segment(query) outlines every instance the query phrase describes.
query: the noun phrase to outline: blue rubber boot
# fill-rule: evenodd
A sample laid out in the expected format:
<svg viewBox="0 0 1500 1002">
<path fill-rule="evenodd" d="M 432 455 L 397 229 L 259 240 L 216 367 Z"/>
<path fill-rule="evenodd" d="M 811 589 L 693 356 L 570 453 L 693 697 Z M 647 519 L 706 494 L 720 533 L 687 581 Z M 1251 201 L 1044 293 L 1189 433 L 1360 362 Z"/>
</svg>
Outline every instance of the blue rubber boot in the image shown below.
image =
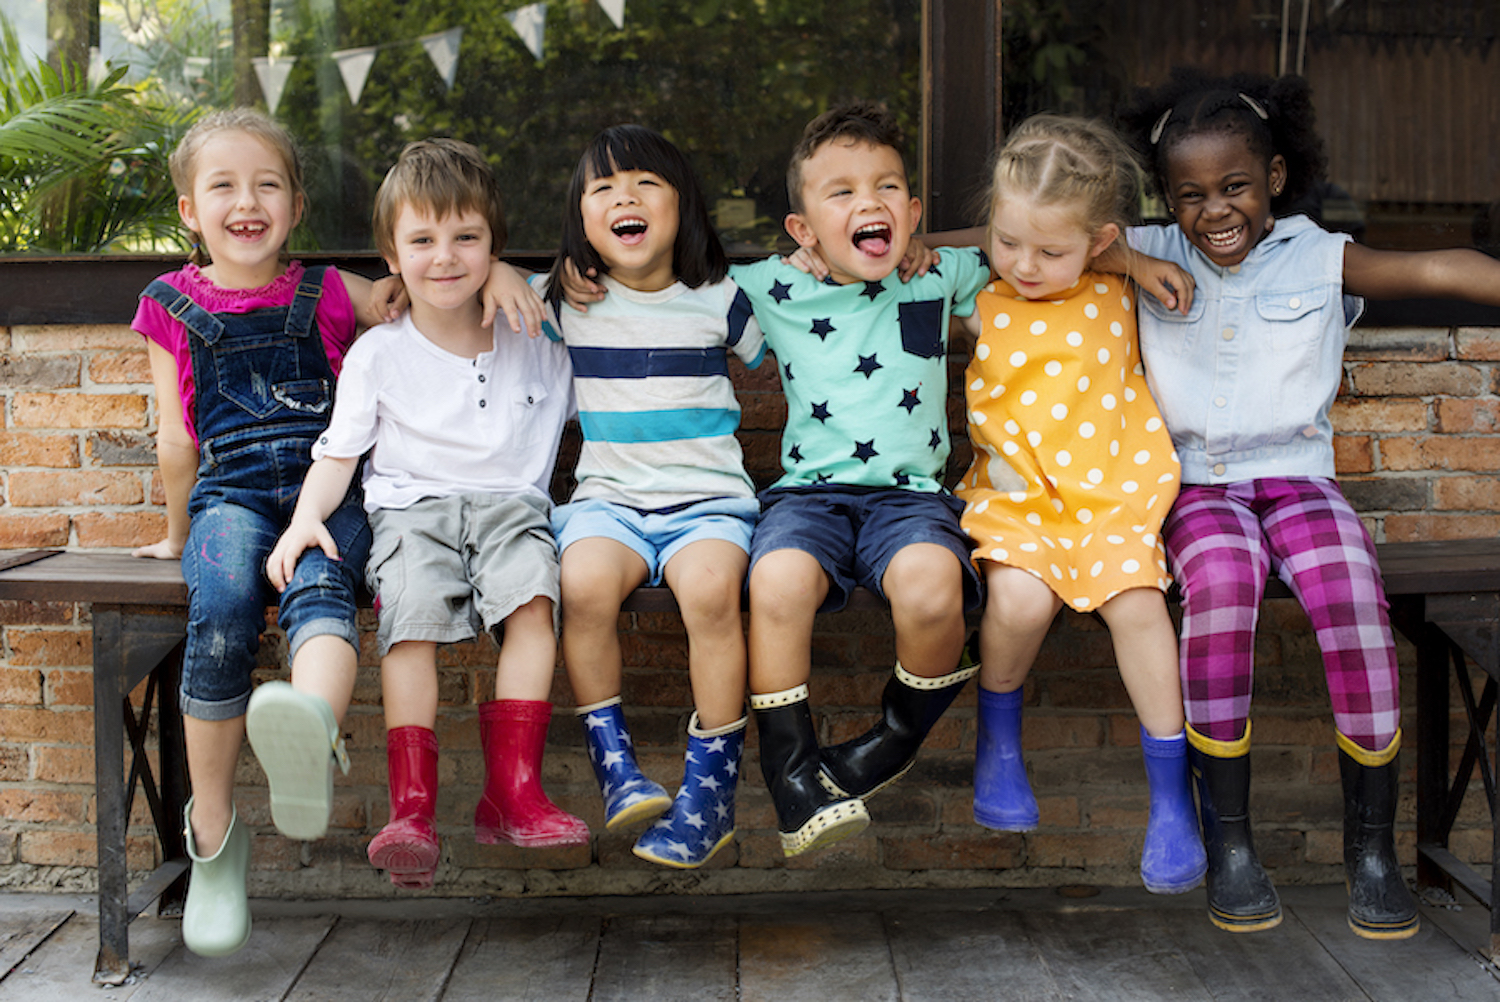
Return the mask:
<svg viewBox="0 0 1500 1002">
<path fill-rule="evenodd" d="M 1202 882 L 1207 869 L 1207 859 L 1201 838 L 1190 784 L 1185 731 L 1169 738 L 1154 738 L 1141 726 L 1140 737 L 1150 793 L 1149 817 L 1140 870 L 1143 882 L 1148 891 L 1158 894 L 1179 894 L 1195 888 Z"/>
<path fill-rule="evenodd" d="M 182 935 L 185 946 L 194 953 L 206 957 L 221 957 L 235 953 L 244 946 L 250 936 L 251 921 L 246 888 L 250 850 L 249 833 L 235 812 L 221 844 L 211 856 L 200 855 L 190 822 L 192 803 L 191 797 L 184 812 L 186 847 L 192 865 L 182 917 Z"/>
<path fill-rule="evenodd" d="M 632 850 L 637 857 L 669 867 L 688 869 L 702 866 L 721 848 L 732 841 L 735 831 L 735 796 L 748 716 L 712 730 L 701 730 L 696 711 L 690 720 L 683 781 L 669 812 L 660 818 L 640 836 Z"/>
<path fill-rule="evenodd" d="M 978 735 L 976 748 L 974 814 L 976 823 L 992 829 L 1004 831 L 1031 831 L 1039 826 L 1039 808 L 1028 781 L 1021 749 L 1021 725 L 1024 688 L 1008 693 L 996 693 L 980 687 L 978 695 Z"/>
<path fill-rule="evenodd" d="M 673 803 L 663 787 L 644 776 L 636 763 L 633 744 L 625 721 L 620 696 L 579 708 L 575 711 L 584 723 L 589 758 L 604 800 L 607 829 L 612 831 L 648 821 L 662 814 Z"/>
</svg>

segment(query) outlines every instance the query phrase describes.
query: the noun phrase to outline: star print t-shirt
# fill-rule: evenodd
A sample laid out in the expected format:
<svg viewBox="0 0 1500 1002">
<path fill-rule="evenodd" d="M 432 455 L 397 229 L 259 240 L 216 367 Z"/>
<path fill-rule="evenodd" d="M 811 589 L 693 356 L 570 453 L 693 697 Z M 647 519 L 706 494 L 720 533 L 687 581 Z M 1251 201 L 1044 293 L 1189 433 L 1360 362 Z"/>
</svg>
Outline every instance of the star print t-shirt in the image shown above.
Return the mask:
<svg viewBox="0 0 1500 1002">
<path fill-rule="evenodd" d="M 984 253 L 975 248 L 943 248 L 940 265 L 904 284 L 894 273 L 882 281 L 844 285 L 818 280 L 775 258 L 731 268 L 731 276 L 749 298 L 768 344 L 776 356 L 789 413 L 782 441 L 783 475 L 774 488 L 832 485 L 903 488 L 937 493 L 949 453 L 947 422 L 947 335 L 950 316 L 969 316 L 977 293 L 991 278 Z"/>
</svg>

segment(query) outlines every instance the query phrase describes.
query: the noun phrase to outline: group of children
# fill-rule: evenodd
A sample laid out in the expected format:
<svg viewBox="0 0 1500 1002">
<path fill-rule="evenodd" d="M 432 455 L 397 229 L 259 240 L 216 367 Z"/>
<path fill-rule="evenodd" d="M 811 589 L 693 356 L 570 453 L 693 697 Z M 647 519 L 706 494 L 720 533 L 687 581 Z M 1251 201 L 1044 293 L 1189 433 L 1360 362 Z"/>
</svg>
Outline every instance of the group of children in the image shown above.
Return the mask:
<svg viewBox="0 0 1500 1002">
<path fill-rule="evenodd" d="M 986 225 L 933 254 L 914 238 L 922 209 L 909 190 L 899 129 L 879 105 L 846 105 L 812 121 L 789 161 L 787 231 L 801 248 L 793 258 L 729 265 L 687 159 L 661 135 L 636 125 L 607 128 L 584 151 L 568 191 L 559 255 L 549 275 L 525 277 L 497 261 L 506 237 L 502 201 L 485 159 L 468 144 L 440 138 L 408 145 L 376 196 L 376 244 L 410 305 L 396 317 L 400 289 L 281 258 L 305 202 L 296 154 L 282 129 L 248 111 L 215 113 L 198 122 L 171 159 L 182 218 L 201 245 L 190 264 L 147 288 L 134 327 L 149 338 L 168 536 L 139 555 L 182 559 L 191 607 L 181 695 L 193 792 L 185 820 L 192 870 L 183 939 L 199 954 L 230 954 L 248 938 L 248 834 L 232 803 L 235 764 L 246 733 L 266 774 L 277 829 L 308 840 L 325 832 L 357 662 L 356 591 L 366 579 L 377 608 L 391 811 L 368 856 L 398 887 L 430 887 L 438 863 L 435 647 L 491 631 L 501 643 L 494 698 L 478 706 L 487 779 L 475 815 L 476 840 L 530 846 L 586 844 L 587 826 L 549 801 L 538 782 L 558 636 L 611 831 L 648 823 L 633 851 L 664 866 L 699 867 L 733 838 L 738 772 L 750 713 L 787 856 L 855 835 L 870 822 L 864 802 L 911 769 L 925 736 L 973 674 L 980 675 L 974 818 L 988 828 L 1025 832 L 1040 822 L 1021 752 L 1022 683 L 1061 606 L 1102 616 L 1139 721 L 1151 799 L 1141 878 L 1154 893 L 1182 893 L 1207 878 L 1210 919 L 1231 931 L 1274 926 L 1281 909 L 1250 840 L 1248 711 L 1255 619 L 1267 574 L 1276 572 L 1308 611 L 1325 657 L 1343 775 L 1350 926 L 1367 938 L 1409 937 L 1419 922 L 1393 847 L 1399 726 L 1394 651 L 1373 545 L 1335 483 L 1329 413 L 1358 296 L 1446 295 L 1500 303 L 1500 265 L 1471 251 L 1406 254 L 1370 250 L 1278 212 L 1317 178 L 1323 165 L 1305 82 L 1181 74 L 1137 100 L 1126 116 L 1177 225 L 1130 226 L 1144 175 L 1130 146 L 1101 124 L 1045 115 L 1015 129 L 995 158 Z M 677 598 L 687 635 L 693 700 L 681 786 L 673 796 L 639 769 L 623 709 L 618 610 L 635 587 L 665 582 Z M 890 603 L 898 659 L 873 728 L 844 744 L 819 748 L 808 698 L 814 619 L 863 586 Z M 758 495 L 742 464 L 729 354 L 755 367 L 772 350 L 787 402 L 780 480 Z M 946 489 L 949 318 L 974 340 L 964 388 L 974 461 L 953 492 Z M 271 588 L 291 652 L 291 683 L 250 681 Z M 573 498 L 554 508 L 548 494 L 562 427 L 575 413 L 584 439 Z M 1164 594 L 1175 577 L 1185 605 L 1180 654 Z M 983 608 L 977 643 L 965 644 L 965 614 Z"/>
</svg>

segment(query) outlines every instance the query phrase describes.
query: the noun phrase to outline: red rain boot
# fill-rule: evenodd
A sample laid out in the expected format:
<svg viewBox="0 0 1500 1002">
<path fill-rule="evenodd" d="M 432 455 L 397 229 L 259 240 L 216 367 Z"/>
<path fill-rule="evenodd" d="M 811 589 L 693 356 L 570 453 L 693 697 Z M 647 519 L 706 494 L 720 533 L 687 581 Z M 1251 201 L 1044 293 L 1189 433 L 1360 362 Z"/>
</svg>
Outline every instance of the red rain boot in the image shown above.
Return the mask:
<svg viewBox="0 0 1500 1002">
<path fill-rule="evenodd" d="M 390 820 L 368 846 L 368 861 L 377 868 L 387 871 L 393 884 L 398 887 L 416 889 L 431 888 L 441 849 L 434 822 L 438 783 L 437 779 L 438 743 L 433 731 L 422 727 L 409 726 L 390 729 L 387 734 L 387 744 L 390 802 Z"/>
<path fill-rule="evenodd" d="M 485 789 L 475 811 L 476 841 L 484 845 L 507 842 L 524 847 L 566 846 L 588 844 L 590 834 L 585 822 L 553 805 L 540 786 L 540 766 L 553 706 L 546 701 L 496 700 L 479 704 L 479 718 L 486 773 Z"/>
</svg>

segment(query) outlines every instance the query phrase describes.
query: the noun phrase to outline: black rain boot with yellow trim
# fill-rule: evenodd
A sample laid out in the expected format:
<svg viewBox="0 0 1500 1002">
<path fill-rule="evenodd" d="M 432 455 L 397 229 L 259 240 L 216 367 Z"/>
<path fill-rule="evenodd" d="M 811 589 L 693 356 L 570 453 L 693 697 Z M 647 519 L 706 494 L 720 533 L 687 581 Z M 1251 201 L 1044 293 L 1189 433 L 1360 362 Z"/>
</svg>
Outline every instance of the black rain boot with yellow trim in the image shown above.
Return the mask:
<svg viewBox="0 0 1500 1002">
<path fill-rule="evenodd" d="M 1386 748 L 1375 752 L 1363 748 L 1340 732 L 1336 732 L 1344 800 L 1344 858 L 1349 895 L 1348 924 L 1355 934 L 1366 939 L 1387 940 L 1405 939 L 1415 935 L 1421 926 L 1415 900 L 1407 886 L 1395 853 L 1393 827 L 1398 795 L 1400 733 L 1399 729 Z"/>
<path fill-rule="evenodd" d="M 1212 740 L 1187 727 L 1192 770 L 1197 783 L 1204 844 L 1208 863 L 1206 878 L 1210 921 L 1216 926 L 1229 932 L 1249 932 L 1273 928 L 1281 922 L 1282 912 L 1276 890 L 1255 854 L 1248 811 L 1250 776 L 1250 726 L 1247 721 L 1244 737 L 1234 742 Z"/>
<path fill-rule="evenodd" d="M 808 689 L 805 684 L 775 693 L 752 694 L 749 701 L 757 723 L 762 773 L 775 807 L 784 855 L 790 857 L 859 834 L 869 823 L 869 815 L 862 801 L 856 798 L 839 798 L 825 790 L 819 783 L 819 748 L 808 702 Z"/>
<path fill-rule="evenodd" d="M 930 731 L 980 667 L 971 654 L 971 645 L 966 643 L 956 670 L 935 678 L 913 675 L 898 663 L 882 694 L 882 718 L 864 733 L 848 741 L 821 750 L 820 783 L 834 796 L 868 798 L 898 780 L 914 766 L 921 746 Z"/>
</svg>

